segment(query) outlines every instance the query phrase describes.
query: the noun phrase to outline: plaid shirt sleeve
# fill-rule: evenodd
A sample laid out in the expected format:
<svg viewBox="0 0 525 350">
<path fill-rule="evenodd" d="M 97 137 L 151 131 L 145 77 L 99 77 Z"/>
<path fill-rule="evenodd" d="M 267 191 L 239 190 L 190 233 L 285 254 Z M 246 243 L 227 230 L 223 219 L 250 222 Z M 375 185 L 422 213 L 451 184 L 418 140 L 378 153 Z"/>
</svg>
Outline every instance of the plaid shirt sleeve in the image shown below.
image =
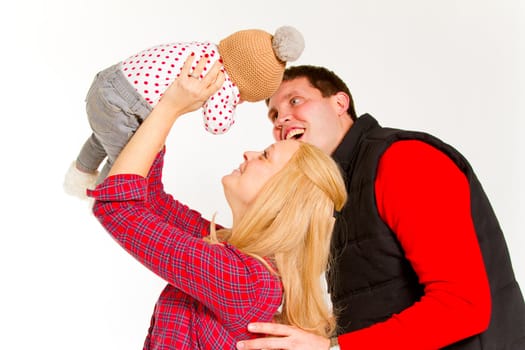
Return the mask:
<svg viewBox="0 0 525 350">
<path fill-rule="evenodd" d="M 202 217 L 200 213 L 191 209 L 185 205 L 174 199 L 172 195 L 168 194 L 164 191 L 164 186 L 162 182 L 162 174 L 164 163 L 164 158 L 166 150 L 164 146 L 157 156 L 149 172 L 147 179 L 147 194 L 146 205 L 153 212 L 161 217 L 165 222 L 178 227 L 182 230 L 191 234 L 197 237 L 203 237 L 209 235 L 210 222 Z"/>
<path fill-rule="evenodd" d="M 194 236 L 202 234 L 202 227 L 209 223 L 192 212 L 190 221 L 184 220 L 181 226 L 176 225 L 179 219 L 171 216 L 169 222 L 152 211 L 147 204 L 148 180 L 138 175 L 128 174 L 122 174 L 109 177 L 93 191 L 88 194 L 96 199 L 93 209 L 95 216 L 121 246 L 144 265 L 172 285 L 203 303 L 223 322 L 232 322 L 247 313 L 254 317 L 254 301 L 260 298 L 259 293 L 280 290 L 278 279 L 270 274 L 260 262 L 243 254 L 228 244 L 212 245 Z M 171 209 L 182 211 L 185 216 L 185 209 L 176 204 Z"/>
</svg>

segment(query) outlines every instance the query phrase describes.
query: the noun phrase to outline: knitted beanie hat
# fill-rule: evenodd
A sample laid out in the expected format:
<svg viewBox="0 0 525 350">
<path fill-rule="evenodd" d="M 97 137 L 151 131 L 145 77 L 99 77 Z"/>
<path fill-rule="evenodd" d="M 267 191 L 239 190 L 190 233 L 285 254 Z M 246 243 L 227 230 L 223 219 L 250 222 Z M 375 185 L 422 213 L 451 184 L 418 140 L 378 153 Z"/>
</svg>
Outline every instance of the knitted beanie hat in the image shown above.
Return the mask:
<svg viewBox="0 0 525 350">
<path fill-rule="evenodd" d="M 269 98 L 278 88 L 281 82 L 285 67 L 287 61 L 294 61 L 300 56 L 304 48 L 304 38 L 294 27 L 284 26 L 277 29 L 273 36 L 263 30 L 253 29 L 238 31 L 220 41 L 218 49 L 226 71 L 239 90 L 242 101 L 255 102 Z"/>
</svg>

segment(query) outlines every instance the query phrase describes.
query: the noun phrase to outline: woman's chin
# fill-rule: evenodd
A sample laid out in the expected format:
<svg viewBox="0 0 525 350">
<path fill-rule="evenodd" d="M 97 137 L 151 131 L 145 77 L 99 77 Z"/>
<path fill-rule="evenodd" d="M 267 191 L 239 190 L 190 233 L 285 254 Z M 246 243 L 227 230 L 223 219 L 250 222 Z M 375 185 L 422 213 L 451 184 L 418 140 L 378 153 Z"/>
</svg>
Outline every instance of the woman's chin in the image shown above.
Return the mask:
<svg viewBox="0 0 525 350">
<path fill-rule="evenodd" d="M 231 174 L 224 175 L 221 180 L 221 182 L 223 186 L 224 192 L 227 192 L 227 188 L 231 187 L 231 185 L 234 175 L 233 171 Z"/>
</svg>

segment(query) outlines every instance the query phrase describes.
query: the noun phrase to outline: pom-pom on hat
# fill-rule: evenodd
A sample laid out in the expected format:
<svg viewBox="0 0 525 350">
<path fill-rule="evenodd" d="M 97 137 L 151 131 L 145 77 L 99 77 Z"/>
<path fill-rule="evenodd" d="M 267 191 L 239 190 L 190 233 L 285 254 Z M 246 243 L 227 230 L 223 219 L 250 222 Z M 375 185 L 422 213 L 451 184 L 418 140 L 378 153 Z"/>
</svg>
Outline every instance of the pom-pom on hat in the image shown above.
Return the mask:
<svg viewBox="0 0 525 350">
<path fill-rule="evenodd" d="M 234 33 L 220 41 L 218 47 L 225 69 L 233 82 L 237 85 L 242 101 L 255 102 L 269 98 L 278 88 L 282 80 L 286 62 L 298 59 L 304 48 L 304 38 L 294 27 L 284 26 L 277 29 L 274 35 L 258 29 L 243 30 Z"/>
</svg>

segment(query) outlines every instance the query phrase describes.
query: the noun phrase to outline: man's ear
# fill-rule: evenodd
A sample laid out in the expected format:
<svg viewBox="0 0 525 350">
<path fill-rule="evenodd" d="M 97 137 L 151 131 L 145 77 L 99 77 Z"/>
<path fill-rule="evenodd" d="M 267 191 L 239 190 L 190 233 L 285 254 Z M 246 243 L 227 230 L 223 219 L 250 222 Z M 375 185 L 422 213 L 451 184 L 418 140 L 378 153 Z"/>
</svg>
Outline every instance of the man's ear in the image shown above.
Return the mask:
<svg viewBox="0 0 525 350">
<path fill-rule="evenodd" d="M 350 103 L 350 98 L 345 92 L 339 91 L 341 92 L 338 92 L 334 95 L 333 96 L 335 99 L 336 104 L 338 113 L 338 115 L 346 114 Z"/>
</svg>

